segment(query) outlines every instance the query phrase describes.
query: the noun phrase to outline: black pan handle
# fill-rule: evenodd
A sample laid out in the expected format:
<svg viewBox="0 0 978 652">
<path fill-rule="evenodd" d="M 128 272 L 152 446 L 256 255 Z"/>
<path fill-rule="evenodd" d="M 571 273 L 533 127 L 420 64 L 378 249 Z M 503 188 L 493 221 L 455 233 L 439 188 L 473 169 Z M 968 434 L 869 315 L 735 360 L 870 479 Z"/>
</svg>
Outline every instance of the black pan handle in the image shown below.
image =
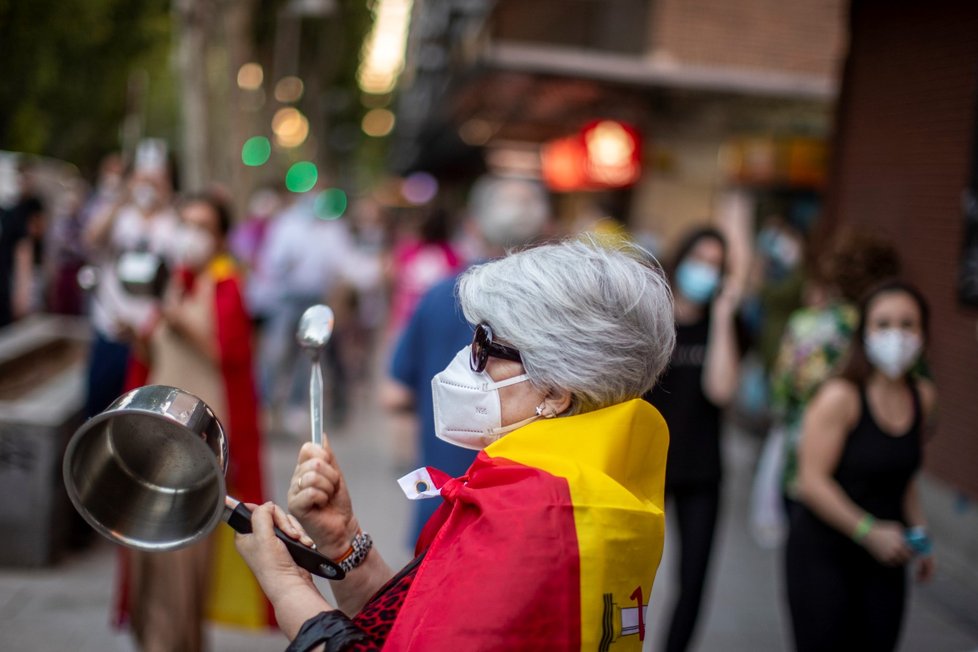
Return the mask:
<svg viewBox="0 0 978 652">
<path fill-rule="evenodd" d="M 283 542 L 292 558 L 298 565 L 311 573 L 330 580 L 340 580 L 344 578 L 346 573 L 340 566 L 314 549 L 306 546 L 292 538 L 275 525 L 274 531 L 278 539 Z M 252 534 L 251 512 L 244 504 L 230 498 L 225 506 L 224 517 L 227 523 L 236 531 L 242 534 Z M 238 503 L 232 508 L 234 502 Z"/>
</svg>

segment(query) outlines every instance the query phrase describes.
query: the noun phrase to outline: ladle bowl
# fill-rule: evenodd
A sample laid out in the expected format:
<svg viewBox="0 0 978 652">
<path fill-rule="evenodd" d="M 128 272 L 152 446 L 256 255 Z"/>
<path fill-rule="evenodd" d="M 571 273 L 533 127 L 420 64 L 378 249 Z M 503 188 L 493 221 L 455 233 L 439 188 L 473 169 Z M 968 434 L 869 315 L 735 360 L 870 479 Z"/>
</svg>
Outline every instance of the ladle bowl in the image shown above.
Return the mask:
<svg viewBox="0 0 978 652">
<path fill-rule="evenodd" d="M 335 320 L 333 311 L 327 305 L 317 304 L 306 309 L 301 317 L 297 328 L 296 339 L 300 346 L 309 352 L 312 364 L 310 379 L 311 442 L 322 447 L 324 440 L 322 352 L 332 335 Z"/>
</svg>

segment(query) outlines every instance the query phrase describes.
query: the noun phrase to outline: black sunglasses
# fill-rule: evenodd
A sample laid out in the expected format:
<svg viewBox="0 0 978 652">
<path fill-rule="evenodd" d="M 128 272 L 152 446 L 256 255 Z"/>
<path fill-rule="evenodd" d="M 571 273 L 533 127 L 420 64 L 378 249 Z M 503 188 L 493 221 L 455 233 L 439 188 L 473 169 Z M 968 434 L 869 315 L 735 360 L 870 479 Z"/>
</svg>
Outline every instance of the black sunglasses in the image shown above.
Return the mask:
<svg viewBox="0 0 978 652">
<path fill-rule="evenodd" d="M 480 372 L 485 370 L 489 357 L 494 357 L 518 362 L 522 362 L 521 354 L 516 349 L 493 342 L 493 333 L 491 327 L 483 322 L 478 325 L 475 330 L 470 353 L 470 366 L 473 371 Z"/>
</svg>

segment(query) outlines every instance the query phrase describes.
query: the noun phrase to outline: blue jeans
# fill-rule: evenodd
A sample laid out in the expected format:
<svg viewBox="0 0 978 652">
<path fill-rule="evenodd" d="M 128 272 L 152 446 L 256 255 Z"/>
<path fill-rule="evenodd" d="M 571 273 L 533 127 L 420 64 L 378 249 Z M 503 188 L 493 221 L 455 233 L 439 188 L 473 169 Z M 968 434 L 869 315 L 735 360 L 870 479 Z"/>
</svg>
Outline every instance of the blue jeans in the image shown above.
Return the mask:
<svg viewBox="0 0 978 652">
<path fill-rule="evenodd" d="M 105 410 L 123 391 L 128 365 L 130 348 L 128 344 L 114 341 L 95 331 L 90 351 L 87 380 L 86 407 L 86 417 L 91 417 Z"/>
</svg>

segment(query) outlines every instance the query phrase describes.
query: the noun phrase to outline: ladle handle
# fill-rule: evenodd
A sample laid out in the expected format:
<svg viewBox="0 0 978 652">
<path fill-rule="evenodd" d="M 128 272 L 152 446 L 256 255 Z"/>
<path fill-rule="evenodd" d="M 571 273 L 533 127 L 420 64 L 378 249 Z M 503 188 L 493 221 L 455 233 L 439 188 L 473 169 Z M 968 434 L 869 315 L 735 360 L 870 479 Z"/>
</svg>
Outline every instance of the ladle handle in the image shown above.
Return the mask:
<svg viewBox="0 0 978 652">
<path fill-rule="evenodd" d="M 321 360 L 321 356 L 318 354 L 312 362 L 312 366 L 310 380 L 310 400 L 311 422 L 311 440 L 313 444 L 322 447 L 324 436 L 323 411 L 323 377 Z"/>
<path fill-rule="evenodd" d="M 345 571 L 337 564 L 317 551 L 293 539 L 275 525 L 274 531 L 278 539 L 284 543 L 291 557 L 298 565 L 311 573 L 330 580 L 342 580 L 345 576 Z M 242 534 L 252 534 L 251 512 L 244 504 L 239 502 L 232 509 L 233 499 L 225 505 L 224 517 L 227 523 L 236 531 Z"/>
</svg>

